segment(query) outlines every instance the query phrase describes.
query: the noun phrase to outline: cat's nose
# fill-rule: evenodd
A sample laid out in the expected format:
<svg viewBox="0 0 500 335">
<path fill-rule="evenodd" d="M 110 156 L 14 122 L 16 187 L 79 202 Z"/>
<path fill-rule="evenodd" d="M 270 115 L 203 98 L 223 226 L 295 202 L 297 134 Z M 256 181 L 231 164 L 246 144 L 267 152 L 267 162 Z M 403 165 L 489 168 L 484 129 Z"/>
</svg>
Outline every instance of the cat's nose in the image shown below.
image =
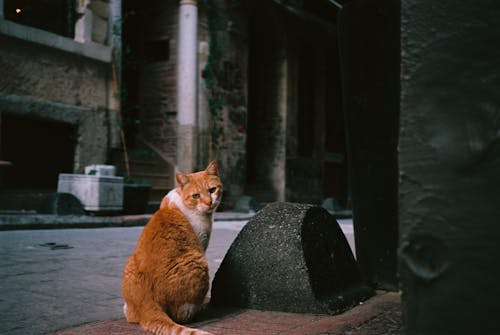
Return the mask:
<svg viewBox="0 0 500 335">
<path fill-rule="evenodd" d="M 212 205 L 212 201 L 211 197 L 203 197 L 202 199 L 202 203 L 208 206 L 211 206 Z"/>
</svg>

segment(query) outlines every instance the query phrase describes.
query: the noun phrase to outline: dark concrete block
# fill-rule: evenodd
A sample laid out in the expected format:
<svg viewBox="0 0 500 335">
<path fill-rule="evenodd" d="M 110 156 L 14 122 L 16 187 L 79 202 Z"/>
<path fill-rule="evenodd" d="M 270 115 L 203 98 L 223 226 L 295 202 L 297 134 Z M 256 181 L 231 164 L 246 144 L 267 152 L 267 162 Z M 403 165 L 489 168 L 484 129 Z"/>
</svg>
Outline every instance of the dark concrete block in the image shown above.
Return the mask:
<svg viewBox="0 0 500 335">
<path fill-rule="evenodd" d="M 81 203 L 74 195 L 67 193 L 60 193 L 48 191 L 32 190 L 0 190 L 0 211 L 7 212 L 17 212 L 22 213 L 29 212 L 43 214 L 72 215 L 84 215 L 85 212 Z"/>
<path fill-rule="evenodd" d="M 47 214 L 68 215 L 86 215 L 83 205 L 73 194 L 67 193 L 63 193 L 55 192 L 47 195 L 44 199 L 42 203 L 42 208 L 39 212 Z"/>
<path fill-rule="evenodd" d="M 357 265 L 343 232 L 333 217 L 323 208 L 311 205 L 286 203 L 271 203 L 256 214 L 242 230 L 231 246 L 214 278 L 212 293 L 212 303 L 216 305 L 239 306 L 237 307 L 305 313 L 321 313 L 336 314 L 353 306 L 373 294 L 372 289 L 363 285 Z"/>
</svg>

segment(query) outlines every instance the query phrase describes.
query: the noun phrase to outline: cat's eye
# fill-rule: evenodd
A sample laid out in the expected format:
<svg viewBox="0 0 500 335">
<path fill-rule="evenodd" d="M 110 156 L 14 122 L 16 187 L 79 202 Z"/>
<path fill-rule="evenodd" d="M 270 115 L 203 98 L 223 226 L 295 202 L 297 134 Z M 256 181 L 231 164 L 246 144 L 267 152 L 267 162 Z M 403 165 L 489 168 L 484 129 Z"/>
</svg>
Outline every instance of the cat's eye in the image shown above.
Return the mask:
<svg viewBox="0 0 500 335">
<path fill-rule="evenodd" d="M 217 189 L 217 187 L 213 187 L 208 190 L 210 194 L 211 192 L 211 194 L 214 193 Z"/>
<path fill-rule="evenodd" d="M 192 198 L 195 199 L 199 199 L 200 198 L 200 194 L 196 193 L 198 194 L 192 194 Z"/>
</svg>

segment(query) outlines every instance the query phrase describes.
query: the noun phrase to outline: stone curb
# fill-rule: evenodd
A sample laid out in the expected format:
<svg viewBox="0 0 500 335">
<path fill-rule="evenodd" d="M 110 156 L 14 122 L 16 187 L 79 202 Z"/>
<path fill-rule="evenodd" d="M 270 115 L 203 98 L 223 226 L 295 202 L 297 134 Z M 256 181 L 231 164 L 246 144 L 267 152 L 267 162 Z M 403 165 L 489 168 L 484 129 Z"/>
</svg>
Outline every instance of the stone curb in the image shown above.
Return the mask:
<svg viewBox="0 0 500 335">
<path fill-rule="evenodd" d="M 152 216 L 152 214 L 131 215 L 109 216 L 75 215 L 32 214 L 4 214 L 0 216 L 0 231 L 5 230 L 21 230 L 44 229 L 90 228 L 123 227 L 144 226 Z M 255 214 L 251 213 L 221 212 L 216 214 L 215 221 L 245 221 L 250 219 Z"/>
<path fill-rule="evenodd" d="M 44 214 L 22 213 L 14 214 L 0 214 L 0 231 L 11 230 L 57 229 L 80 228 L 95 228 L 144 226 L 152 216 L 152 214 L 128 215 L 104 216 L 82 215 L 66 215 Z M 215 215 L 215 221 L 223 222 L 226 221 L 249 221 L 255 214 L 255 212 L 217 212 Z M 351 218 L 347 215 L 345 216 L 330 212 L 336 219 Z"/>
<path fill-rule="evenodd" d="M 42 214 L 44 215 L 20 214 L 12 214 L 10 215 L 0 215 L 0 230 L 18 230 L 43 229 L 85 228 L 112 227 L 128 227 L 145 225 L 151 217 L 151 214 L 137 215 L 114 216 L 58 215 Z"/>
</svg>

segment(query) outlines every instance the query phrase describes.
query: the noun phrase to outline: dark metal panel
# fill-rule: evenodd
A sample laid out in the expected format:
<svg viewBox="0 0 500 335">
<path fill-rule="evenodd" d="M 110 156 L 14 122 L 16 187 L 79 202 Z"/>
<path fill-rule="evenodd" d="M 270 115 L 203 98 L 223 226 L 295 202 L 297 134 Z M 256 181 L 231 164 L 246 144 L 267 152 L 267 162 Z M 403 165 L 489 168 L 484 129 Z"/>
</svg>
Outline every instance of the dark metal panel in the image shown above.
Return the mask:
<svg viewBox="0 0 500 335">
<path fill-rule="evenodd" d="M 398 237 L 397 220 L 397 153 L 399 98 L 399 3 L 395 1 L 351 1 L 344 5 L 338 16 L 339 45 L 342 76 L 342 85 L 348 149 L 350 181 L 352 196 L 357 259 L 366 281 L 379 288 L 397 289 L 397 260 L 396 253 Z"/>
</svg>

